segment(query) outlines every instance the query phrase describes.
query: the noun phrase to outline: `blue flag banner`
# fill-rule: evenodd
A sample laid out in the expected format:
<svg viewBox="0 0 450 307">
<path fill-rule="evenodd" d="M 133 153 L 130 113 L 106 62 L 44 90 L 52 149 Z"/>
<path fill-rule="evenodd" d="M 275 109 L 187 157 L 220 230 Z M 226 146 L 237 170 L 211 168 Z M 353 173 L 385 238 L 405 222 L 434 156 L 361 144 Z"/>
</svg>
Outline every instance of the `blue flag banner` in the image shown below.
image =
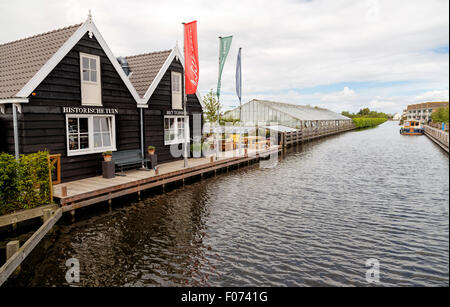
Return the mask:
<svg viewBox="0 0 450 307">
<path fill-rule="evenodd" d="M 242 88 L 242 78 L 241 59 L 241 49 L 243 48 L 239 48 L 236 67 L 236 92 L 240 102 L 241 102 Z"/>
<path fill-rule="evenodd" d="M 221 81 L 222 74 L 225 62 L 231 46 L 233 36 L 230 36 L 226 37 L 219 37 L 220 41 L 219 60 L 219 72 L 217 90 L 217 95 L 218 99 L 220 99 Z"/>
</svg>

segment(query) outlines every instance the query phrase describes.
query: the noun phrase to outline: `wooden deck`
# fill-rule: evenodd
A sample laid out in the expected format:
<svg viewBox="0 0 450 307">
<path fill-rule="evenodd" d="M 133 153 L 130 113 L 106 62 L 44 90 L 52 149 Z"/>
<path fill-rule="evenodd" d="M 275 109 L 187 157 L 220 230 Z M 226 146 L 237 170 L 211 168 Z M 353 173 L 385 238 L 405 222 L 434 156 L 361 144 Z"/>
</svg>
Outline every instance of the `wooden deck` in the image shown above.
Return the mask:
<svg viewBox="0 0 450 307">
<path fill-rule="evenodd" d="M 210 157 L 196 158 L 190 158 L 188 162 L 188 168 L 184 168 L 184 160 L 179 160 L 159 165 L 159 173 L 157 176 L 154 170 L 132 170 L 124 172 L 125 176 L 117 176 L 111 179 L 106 179 L 100 176 L 78 180 L 54 186 L 54 195 L 55 201 L 61 205 L 64 212 L 101 202 L 108 201 L 115 198 L 129 194 L 136 193 L 165 184 L 182 180 L 232 166 L 259 159 L 270 154 L 281 150 L 280 146 L 271 146 L 270 148 L 259 150 L 248 149 L 248 154 L 244 156 L 244 149 L 242 149 L 242 155 L 239 155 L 239 150 L 224 152 L 220 153 L 219 158 L 212 163 Z M 62 189 L 64 186 L 67 190 L 67 196 L 62 196 Z"/>
<path fill-rule="evenodd" d="M 449 133 L 440 129 L 437 129 L 433 127 L 426 125 L 424 127 L 425 135 L 427 136 L 438 145 L 445 151 L 449 154 Z"/>
<path fill-rule="evenodd" d="M 215 171 L 255 160 L 259 160 L 261 156 L 266 156 L 271 153 L 280 151 L 287 146 L 343 132 L 354 129 L 354 125 L 350 125 L 343 127 L 317 127 L 299 130 L 294 134 L 284 135 L 281 141 L 281 145 L 263 149 L 247 148 L 248 155 L 244 155 L 244 149 L 242 149 L 242 154 L 239 156 L 239 150 L 221 152 L 217 160 L 211 162 L 210 157 L 196 158 L 190 158 L 188 162 L 188 168 L 184 168 L 184 160 L 179 160 L 159 165 L 159 172 L 157 176 L 154 170 L 133 170 L 124 172 L 125 176 L 117 176 L 111 179 L 106 179 L 100 176 L 83 179 L 57 185 L 55 185 L 53 193 L 55 201 L 62 206 L 63 212 L 70 211 L 97 203 L 106 201 L 110 201 L 115 198 L 130 194 L 136 193 L 140 194 L 141 191 L 164 185 L 169 183 L 183 180 L 192 177 Z M 67 189 L 67 194 L 63 197 L 62 190 L 63 187 Z"/>
<path fill-rule="evenodd" d="M 44 210 L 49 209 L 54 210 L 58 210 L 59 206 L 55 204 L 51 204 L 49 205 L 41 206 L 36 208 L 30 209 L 26 209 L 6 215 L 0 216 L 0 228 L 7 226 L 12 225 L 28 220 L 36 218 L 41 217 L 44 215 Z"/>
<path fill-rule="evenodd" d="M 281 133 L 281 143 L 283 147 L 289 147 L 301 143 L 336 134 L 356 129 L 352 122 L 350 124 L 339 126 L 312 127 L 299 129 L 293 132 L 289 132 Z"/>
<path fill-rule="evenodd" d="M 12 255 L 8 257 L 8 251 L 7 254 L 8 259 L 4 265 L 0 267 L 0 287 L 9 277 L 20 265 L 39 243 L 52 228 L 61 217 L 62 215 L 62 209 L 58 207 L 58 209 L 54 211 L 51 209 L 45 209 L 48 214 L 44 214 L 44 222 L 42 226 L 16 251 Z M 17 243 L 18 248 L 19 242 L 18 241 L 12 241 Z"/>
</svg>

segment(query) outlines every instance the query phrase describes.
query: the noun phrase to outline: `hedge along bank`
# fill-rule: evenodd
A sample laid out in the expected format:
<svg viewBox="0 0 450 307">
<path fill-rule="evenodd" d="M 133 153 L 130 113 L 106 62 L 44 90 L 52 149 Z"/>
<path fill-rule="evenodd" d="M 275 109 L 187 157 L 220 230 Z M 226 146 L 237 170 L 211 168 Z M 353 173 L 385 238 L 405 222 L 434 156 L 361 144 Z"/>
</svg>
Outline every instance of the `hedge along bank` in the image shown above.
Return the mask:
<svg viewBox="0 0 450 307">
<path fill-rule="evenodd" d="M 368 128 L 377 126 L 385 122 L 386 122 L 387 119 L 385 118 L 353 118 L 353 122 L 354 122 L 356 128 Z"/>
<path fill-rule="evenodd" d="M 27 155 L 22 155 L 18 161 L 12 155 L 4 153 L 0 153 L 0 215 L 1 215 L 24 209 L 29 209 L 48 204 L 51 202 L 51 191 L 50 174 L 47 151 L 41 151 Z"/>
</svg>

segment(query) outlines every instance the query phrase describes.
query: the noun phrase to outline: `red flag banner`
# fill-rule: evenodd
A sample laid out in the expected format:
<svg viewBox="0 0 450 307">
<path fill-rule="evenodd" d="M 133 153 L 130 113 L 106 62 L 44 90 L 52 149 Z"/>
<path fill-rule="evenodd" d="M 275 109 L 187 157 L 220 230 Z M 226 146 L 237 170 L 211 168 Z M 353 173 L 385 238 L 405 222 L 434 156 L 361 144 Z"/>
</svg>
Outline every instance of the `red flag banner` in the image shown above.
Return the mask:
<svg viewBox="0 0 450 307">
<path fill-rule="evenodd" d="M 186 94 L 195 94 L 197 90 L 199 78 L 199 65 L 198 52 L 197 29 L 197 20 L 189 23 L 184 24 L 184 46 L 185 68 L 185 80 Z"/>
</svg>

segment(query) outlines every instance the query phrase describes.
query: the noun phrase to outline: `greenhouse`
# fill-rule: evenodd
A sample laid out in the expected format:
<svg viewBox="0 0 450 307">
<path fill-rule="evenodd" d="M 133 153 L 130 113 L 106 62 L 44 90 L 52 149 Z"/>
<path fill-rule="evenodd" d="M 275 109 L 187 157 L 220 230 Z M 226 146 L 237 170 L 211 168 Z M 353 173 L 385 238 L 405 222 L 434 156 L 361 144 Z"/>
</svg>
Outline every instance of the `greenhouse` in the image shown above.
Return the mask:
<svg viewBox="0 0 450 307">
<path fill-rule="evenodd" d="M 302 127 L 311 127 L 327 125 L 338 125 L 350 122 L 352 119 L 323 108 L 291 104 L 262 100 L 254 99 L 242 105 L 242 121 L 247 124 L 270 125 L 275 123 L 289 127 L 298 129 Z M 226 113 L 226 118 L 240 119 L 240 108 L 238 107 Z"/>
</svg>

